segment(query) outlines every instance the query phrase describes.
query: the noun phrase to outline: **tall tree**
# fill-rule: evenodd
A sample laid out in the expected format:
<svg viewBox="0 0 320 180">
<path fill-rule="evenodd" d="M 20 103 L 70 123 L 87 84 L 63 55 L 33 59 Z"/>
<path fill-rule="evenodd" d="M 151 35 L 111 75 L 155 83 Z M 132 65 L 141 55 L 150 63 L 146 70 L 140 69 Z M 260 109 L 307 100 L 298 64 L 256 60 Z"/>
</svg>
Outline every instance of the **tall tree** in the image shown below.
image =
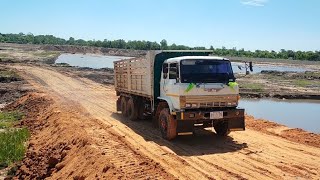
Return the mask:
<svg viewBox="0 0 320 180">
<path fill-rule="evenodd" d="M 161 49 L 164 50 L 168 49 L 168 45 L 166 40 L 164 38 L 160 43 Z"/>
</svg>

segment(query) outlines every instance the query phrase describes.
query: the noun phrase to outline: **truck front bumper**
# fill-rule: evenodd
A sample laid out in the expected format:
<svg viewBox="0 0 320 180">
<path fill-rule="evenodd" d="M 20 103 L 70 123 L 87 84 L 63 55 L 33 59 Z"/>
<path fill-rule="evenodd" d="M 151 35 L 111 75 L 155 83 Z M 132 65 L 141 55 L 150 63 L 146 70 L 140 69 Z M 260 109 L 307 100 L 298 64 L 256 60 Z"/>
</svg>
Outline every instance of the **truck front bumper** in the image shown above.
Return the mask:
<svg viewBox="0 0 320 180">
<path fill-rule="evenodd" d="M 181 112 L 176 112 L 176 119 L 178 122 L 178 126 L 183 129 L 183 125 L 190 126 L 190 124 L 202 124 L 205 126 L 211 126 L 216 123 L 218 123 L 222 121 L 228 122 L 228 126 L 231 131 L 241 131 L 245 130 L 245 122 L 244 109 L 224 109 L 220 110 L 202 111 L 192 111 L 192 110 Z M 211 119 L 210 117 L 210 113 L 217 111 L 223 111 L 223 118 L 217 119 Z"/>
</svg>

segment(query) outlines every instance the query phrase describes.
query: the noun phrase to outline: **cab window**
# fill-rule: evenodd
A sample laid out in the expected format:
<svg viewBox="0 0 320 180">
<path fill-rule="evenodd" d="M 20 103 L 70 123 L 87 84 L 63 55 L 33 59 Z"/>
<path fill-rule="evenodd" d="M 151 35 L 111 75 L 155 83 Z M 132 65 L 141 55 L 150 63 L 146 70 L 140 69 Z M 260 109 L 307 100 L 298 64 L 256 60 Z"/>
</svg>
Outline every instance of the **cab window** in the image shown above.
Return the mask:
<svg viewBox="0 0 320 180">
<path fill-rule="evenodd" d="M 177 79 L 178 76 L 177 71 L 177 67 L 178 69 L 177 63 L 172 63 L 171 65 L 170 63 L 169 72 L 169 79 Z"/>
</svg>

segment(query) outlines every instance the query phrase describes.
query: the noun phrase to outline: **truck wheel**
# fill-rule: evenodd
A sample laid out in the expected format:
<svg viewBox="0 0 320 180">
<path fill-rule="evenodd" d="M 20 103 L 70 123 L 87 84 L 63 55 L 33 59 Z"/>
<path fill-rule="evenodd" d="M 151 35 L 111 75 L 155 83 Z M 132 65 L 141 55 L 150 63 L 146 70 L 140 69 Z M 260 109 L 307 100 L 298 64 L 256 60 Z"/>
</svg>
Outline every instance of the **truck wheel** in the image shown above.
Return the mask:
<svg viewBox="0 0 320 180">
<path fill-rule="evenodd" d="M 127 101 L 125 97 L 121 97 L 121 113 L 123 117 L 127 117 Z"/>
<path fill-rule="evenodd" d="M 127 114 L 130 120 L 135 121 L 138 119 L 138 104 L 134 103 L 137 102 L 132 99 L 134 98 L 130 98 L 128 101 L 127 106 Z"/>
<path fill-rule="evenodd" d="M 138 114 L 137 118 L 140 120 L 144 120 L 145 118 L 144 113 L 145 107 L 145 103 L 143 99 L 137 99 L 136 102 L 136 106 L 137 106 L 136 108 L 138 113 L 136 114 Z"/>
<path fill-rule="evenodd" d="M 169 140 L 170 140 L 174 139 L 177 135 L 177 122 L 169 112 L 169 108 L 165 108 L 161 110 L 159 118 L 160 130 L 163 138 Z"/>
<path fill-rule="evenodd" d="M 228 127 L 228 123 L 226 122 L 221 122 L 215 125 L 214 126 L 215 130 L 217 135 L 222 136 L 227 136 L 230 132 L 230 131 Z"/>
</svg>

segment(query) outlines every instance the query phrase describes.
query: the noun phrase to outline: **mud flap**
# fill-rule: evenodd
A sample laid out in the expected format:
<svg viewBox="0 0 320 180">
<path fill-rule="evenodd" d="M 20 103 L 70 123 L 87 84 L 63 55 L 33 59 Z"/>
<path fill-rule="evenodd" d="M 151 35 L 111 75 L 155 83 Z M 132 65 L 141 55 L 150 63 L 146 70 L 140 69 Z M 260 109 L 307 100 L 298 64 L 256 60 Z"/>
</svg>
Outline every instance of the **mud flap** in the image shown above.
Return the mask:
<svg viewBox="0 0 320 180">
<path fill-rule="evenodd" d="M 228 126 L 230 131 L 244 131 L 245 129 L 245 118 L 243 117 L 239 118 L 236 118 L 228 119 Z"/>
</svg>

